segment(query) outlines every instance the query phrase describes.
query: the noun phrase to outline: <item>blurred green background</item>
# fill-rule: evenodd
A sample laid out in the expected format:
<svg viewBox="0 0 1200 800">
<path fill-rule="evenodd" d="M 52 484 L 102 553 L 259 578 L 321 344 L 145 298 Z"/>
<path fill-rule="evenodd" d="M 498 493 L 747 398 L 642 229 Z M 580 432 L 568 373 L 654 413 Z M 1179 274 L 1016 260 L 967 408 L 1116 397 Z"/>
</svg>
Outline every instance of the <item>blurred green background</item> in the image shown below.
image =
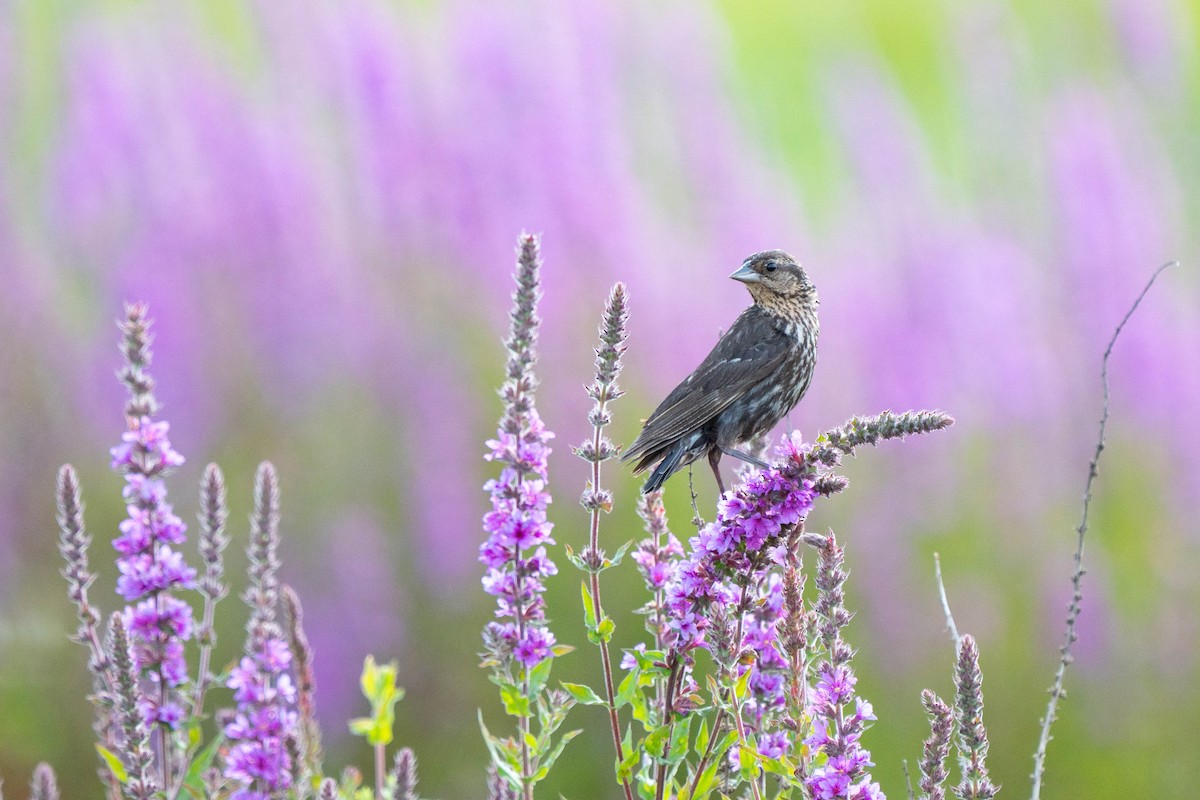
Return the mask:
<svg viewBox="0 0 1200 800">
<path fill-rule="evenodd" d="M 425 796 L 480 796 L 486 760 L 474 709 L 500 728 L 498 704 L 474 658 L 491 603 L 478 586 L 483 441 L 495 427 L 513 244 L 522 228 L 545 234 L 541 415 L 558 436 L 551 464 L 558 543 L 584 542 L 583 466 L 567 447 L 584 439 L 593 336 L 608 286 L 626 280 L 632 297 L 631 341 L 613 437 L 627 443 L 656 402 L 700 359 L 748 299 L 726 276 L 748 253 L 779 246 L 799 256 L 821 291 L 823 342 L 813 389 L 790 421 L 810 436 L 858 412 L 939 406 L 959 418 L 951 432 L 873 451 L 846 466 L 852 489 L 817 508 L 809 527 L 834 529 L 846 544 L 860 689 L 880 718 L 866 739 L 888 795 L 904 797 L 901 759 L 916 763 L 926 729 L 918 691 L 950 692 L 951 655 L 932 578 L 932 552 L 940 551 L 957 622 L 981 642 L 993 776 L 1012 797 L 1023 793 L 1061 637 L 1078 505 L 1098 419 L 1100 353 L 1117 320 L 1158 263 L 1181 259 L 1145 302 L 1112 359 L 1113 416 L 1089 541 L 1081 637 L 1049 758 L 1045 798 L 1190 797 L 1199 779 L 1200 590 L 1200 282 L 1196 279 L 1200 4 L 1173 0 L 641 3 L 319 0 L 161 4 L 139 1 L 0 0 L 0 770 L 7 797 L 21 798 L 34 763 L 51 761 L 68 796 L 97 796 L 83 650 L 65 640 L 75 624 L 57 570 L 53 472 L 68 460 L 81 471 L 104 610 L 118 607 L 108 543 L 124 510 L 106 452 L 123 431 L 114 321 L 125 298 L 147 300 L 158 323 L 155 370 L 175 446 L 190 460 L 169 482 L 177 512 L 192 521 L 203 464 L 219 460 L 232 486 L 231 575 L 241 576 L 253 466 L 268 457 L 282 473 L 285 578 L 304 598 L 331 771 L 370 760 L 344 723 L 364 711 L 355 680 L 364 654 L 399 660 L 408 698 L 400 706 L 398 740 L 416 747 Z M 604 715 L 589 707 L 573 716 L 588 732 L 568 748 L 544 796 L 613 797 Z M 605 601 L 623 647 L 640 640 L 639 581 L 630 562 L 606 576 Z M 559 640 L 584 646 L 575 575 L 565 570 L 550 584 L 549 609 Z M 638 535 L 635 480 L 611 467 L 618 505 L 602 529 L 610 548 Z M 236 657 L 244 614 L 233 599 L 220 608 L 218 662 Z M 595 682 L 598 658 L 586 645 L 556 664 L 557 678 Z M 685 480 L 667 486 L 675 532 L 688 536 Z M 715 500 L 710 476 L 698 475 L 704 505 Z"/>
</svg>

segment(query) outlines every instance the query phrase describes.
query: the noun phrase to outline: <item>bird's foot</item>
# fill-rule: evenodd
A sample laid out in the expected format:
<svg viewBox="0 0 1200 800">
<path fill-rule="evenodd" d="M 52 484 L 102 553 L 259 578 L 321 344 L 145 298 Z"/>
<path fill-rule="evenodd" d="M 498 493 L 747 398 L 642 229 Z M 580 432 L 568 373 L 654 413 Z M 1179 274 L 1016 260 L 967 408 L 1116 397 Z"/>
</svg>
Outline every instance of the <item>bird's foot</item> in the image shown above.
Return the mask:
<svg viewBox="0 0 1200 800">
<path fill-rule="evenodd" d="M 761 469 L 767 469 L 770 465 L 758 458 L 732 448 L 725 447 L 721 447 L 720 451 L 725 454 L 743 461 Z"/>
</svg>

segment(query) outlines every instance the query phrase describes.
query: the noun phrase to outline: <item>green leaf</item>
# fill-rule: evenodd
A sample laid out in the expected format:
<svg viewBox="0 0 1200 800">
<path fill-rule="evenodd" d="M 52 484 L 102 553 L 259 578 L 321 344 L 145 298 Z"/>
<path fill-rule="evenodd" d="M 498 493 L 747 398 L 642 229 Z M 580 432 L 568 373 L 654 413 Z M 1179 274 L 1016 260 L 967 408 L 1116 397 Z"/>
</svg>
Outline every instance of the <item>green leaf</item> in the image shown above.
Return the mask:
<svg viewBox="0 0 1200 800">
<path fill-rule="evenodd" d="M 605 614 L 597 626 L 588 628 L 588 638 L 593 644 L 608 643 L 611 639 L 615 628 L 615 624 L 611 618 Z"/>
<path fill-rule="evenodd" d="M 114 776 L 120 783 L 125 784 L 128 779 L 128 774 L 124 765 L 118 756 L 99 743 L 95 743 L 95 747 L 98 753 L 105 762 Z"/>
<path fill-rule="evenodd" d="M 582 599 L 585 613 L 585 626 L 590 634 L 597 626 L 597 622 L 590 591 L 586 582 L 581 582 Z"/>
<path fill-rule="evenodd" d="M 518 687 L 510 684 L 501 687 L 500 696 L 505 712 L 511 716 L 520 717 L 528 717 L 531 713 L 531 705 L 528 697 L 524 696 Z"/>
<path fill-rule="evenodd" d="M 202 735 L 199 723 L 192 723 L 187 727 L 188 749 L 190 750 L 194 748 L 201 742 Z"/>
<path fill-rule="evenodd" d="M 738 749 L 739 761 L 740 768 L 739 771 L 743 780 L 748 781 L 756 780 L 758 776 L 758 755 L 755 749 L 741 742 Z"/>
<path fill-rule="evenodd" d="M 577 649 L 570 645 L 562 644 L 552 646 L 551 651 L 554 657 L 560 657 L 568 654 Z"/>
<path fill-rule="evenodd" d="M 203 775 L 209 768 L 213 762 L 220 748 L 225 742 L 224 734 L 218 733 L 210 743 L 200 751 L 190 764 L 184 779 L 184 785 L 202 792 L 203 788 Z"/>
<path fill-rule="evenodd" d="M 745 700 L 748 695 L 748 683 L 753 670 L 747 669 L 736 682 L 734 687 L 735 699 L 740 705 Z"/>
<path fill-rule="evenodd" d="M 702 754 L 706 751 L 709 741 L 709 735 L 708 722 L 706 718 L 702 718 L 700 727 L 698 728 L 695 744 L 695 749 L 697 753 Z"/>
<path fill-rule="evenodd" d="M 644 724 L 642 725 L 647 728 L 651 726 L 650 710 L 645 693 L 639 690 L 634 690 L 629 699 L 633 717 Z M 640 679 L 637 683 L 639 688 L 643 683 Z"/>
<path fill-rule="evenodd" d="M 736 730 L 729 730 L 721 741 L 714 750 L 713 759 L 723 756 L 737 741 L 738 737 Z"/>
<path fill-rule="evenodd" d="M 713 758 L 708 765 L 696 783 L 696 789 L 690 800 L 701 800 L 708 797 L 716 785 L 716 780 L 717 770 L 720 765 L 721 760 L 717 758 Z"/>
<path fill-rule="evenodd" d="M 541 661 L 528 672 L 529 678 L 529 689 L 528 693 L 530 697 L 537 696 L 548 681 L 551 671 L 553 663 L 553 659 L 547 658 Z"/>
<path fill-rule="evenodd" d="M 395 713 L 395 704 L 404 697 L 404 690 L 396 685 L 398 666 L 393 662 L 382 666 L 378 665 L 372 655 L 368 655 L 364 660 L 363 670 L 360 677 L 360 685 L 363 693 L 370 703 L 372 712 L 372 717 L 352 720 L 350 724 L 351 731 L 366 738 L 371 745 L 387 745 L 392 741 Z"/>
<path fill-rule="evenodd" d="M 590 571 L 587 565 L 579 555 L 575 554 L 570 545 L 565 545 L 566 554 L 568 561 L 578 569 L 585 572 L 589 572 Z"/>
<path fill-rule="evenodd" d="M 612 557 L 611 559 L 607 559 L 604 568 L 616 567 L 620 564 L 627 552 L 634 543 L 634 540 L 631 539 L 621 546 Z"/>
<path fill-rule="evenodd" d="M 662 755 L 664 751 L 670 731 L 670 725 L 664 723 L 648 733 L 643 741 L 642 745 L 644 749 L 656 762 L 662 760 Z"/>
<path fill-rule="evenodd" d="M 567 744 L 583 731 L 579 730 L 573 730 L 565 733 L 548 753 L 542 757 L 539 768 L 531 778 L 531 783 L 535 783 L 543 779 L 547 774 Z"/>
<path fill-rule="evenodd" d="M 581 684 L 569 683 L 564 682 L 560 686 L 574 697 L 576 701 L 585 705 L 607 705 L 606 701 L 595 693 L 590 687 Z"/>
<path fill-rule="evenodd" d="M 634 770 L 640 761 L 641 754 L 642 750 L 642 746 L 635 747 L 628 732 L 623 742 L 625 754 L 624 760 L 615 763 L 615 776 L 618 783 L 623 783 L 632 779 Z"/>
<path fill-rule="evenodd" d="M 666 655 L 662 650 L 648 650 L 644 652 L 633 649 L 623 651 L 633 656 L 637 663 L 638 668 L 643 672 L 650 675 L 659 675 L 666 676 L 669 672 L 665 665 Z"/>
<path fill-rule="evenodd" d="M 491 762 L 514 788 L 519 788 L 521 783 L 521 775 L 519 770 L 515 765 L 516 755 L 507 751 L 500 740 L 491 734 L 484 723 L 481 710 L 477 710 L 478 723 L 490 756 Z"/>
<path fill-rule="evenodd" d="M 690 728 L 693 716 L 689 715 L 684 717 L 677 723 L 671 739 L 669 751 L 666 760 L 668 764 L 678 764 L 684 759 L 688 752 L 690 736 Z"/>
<path fill-rule="evenodd" d="M 793 782 L 795 777 L 794 772 L 781 760 L 756 752 L 755 756 L 759 763 L 766 772 L 782 777 L 788 782 Z"/>
<path fill-rule="evenodd" d="M 616 706 L 618 709 L 630 703 L 637 692 L 638 694 L 638 675 L 639 671 L 636 667 L 629 672 L 619 685 L 615 701 Z"/>
</svg>

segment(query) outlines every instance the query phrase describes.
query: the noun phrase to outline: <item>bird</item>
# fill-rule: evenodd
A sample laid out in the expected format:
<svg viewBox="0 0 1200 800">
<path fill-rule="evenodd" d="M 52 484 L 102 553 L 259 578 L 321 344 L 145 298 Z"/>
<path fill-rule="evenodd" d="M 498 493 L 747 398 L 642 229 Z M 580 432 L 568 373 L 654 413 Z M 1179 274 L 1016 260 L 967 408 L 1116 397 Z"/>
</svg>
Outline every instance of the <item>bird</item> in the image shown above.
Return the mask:
<svg viewBox="0 0 1200 800">
<path fill-rule="evenodd" d="M 643 493 L 657 492 L 672 474 L 706 455 L 722 496 L 726 493 L 719 466 L 722 455 L 729 455 L 764 469 L 768 464 L 734 448 L 769 431 L 806 395 L 816 365 L 819 328 L 817 290 L 800 263 L 782 250 L 768 250 L 750 255 L 729 277 L 746 285 L 754 304 L 745 309 L 698 367 L 672 390 L 645 422 L 642 430 L 622 456 L 623 462 L 637 458 L 634 475 L 655 466 L 643 487 Z"/>
</svg>

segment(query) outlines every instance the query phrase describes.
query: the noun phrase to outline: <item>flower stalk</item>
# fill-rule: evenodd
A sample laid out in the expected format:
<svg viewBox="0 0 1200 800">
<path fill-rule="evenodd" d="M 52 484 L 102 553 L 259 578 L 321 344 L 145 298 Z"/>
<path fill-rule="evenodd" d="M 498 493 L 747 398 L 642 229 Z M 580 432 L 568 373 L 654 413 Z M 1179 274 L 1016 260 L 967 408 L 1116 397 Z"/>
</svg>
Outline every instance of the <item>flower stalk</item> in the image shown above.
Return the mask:
<svg viewBox="0 0 1200 800">
<path fill-rule="evenodd" d="M 200 644 L 200 658 L 192 711 L 193 716 L 201 716 L 206 691 L 212 679 L 210 668 L 212 650 L 216 643 L 215 612 L 217 603 L 229 593 L 225 582 L 223 552 L 229 541 L 225 528 L 228 512 L 223 474 L 216 464 L 208 464 L 201 479 L 199 520 L 200 526 L 199 549 L 205 572 L 198 585 L 204 600 L 202 620 L 196 636 Z"/>
<path fill-rule="evenodd" d="M 271 463 L 263 462 L 256 472 L 250 542 L 248 548 L 251 581 L 243 597 L 250 610 L 244 656 L 230 673 L 226 686 L 233 690 L 237 707 L 232 719 L 223 729 L 231 745 L 225 757 L 224 775 L 242 787 L 241 798 L 257 800 L 278 796 L 292 785 L 293 765 L 287 742 L 295 733 L 298 718 L 294 710 L 295 688 L 288 671 L 292 663 L 292 654 L 276 620 L 276 605 L 278 601 L 279 496 L 277 475 Z"/>
<path fill-rule="evenodd" d="M 118 374 L 130 394 L 125 410 L 128 427 L 120 444 L 111 449 L 111 467 L 125 477 L 124 495 L 128 513 L 113 544 L 119 554 L 117 591 L 126 601 L 125 617 L 131 639 L 134 664 L 148 685 L 142 697 L 141 712 L 155 733 L 159 762 L 159 783 L 171 788 L 174 763 L 179 755 L 173 734 L 186 717 L 179 691 L 189 680 L 183 648 L 194 632 L 193 608 L 174 594 L 179 590 L 195 588 L 196 573 L 173 547 L 185 542 L 186 526 L 166 501 L 165 476 L 184 463 L 184 458 L 170 446 L 168 422 L 153 420 L 160 407 L 153 393 L 155 382 L 147 370 L 151 360 L 151 322 L 145 304 L 130 304 L 120 325 L 125 365 Z"/>
<path fill-rule="evenodd" d="M 593 429 L 591 440 L 574 449 L 576 454 L 591 464 L 591 478 L 581 497 L 581 505 L 589 514 L 590 542 L 580 555 L 579 562 L 589 575 L 592 612 L 589 619 L 596 621 L 596 630 L 589 630 L 589 636 L 599 645 L 609 720 L 617 763 L 623 763 L 625 758 L 616 703 L 609 644 L 613 627 L 601 608 L 600 572 L 616 563 L 607 559 L 599 544 L 600 514 L 612 509 L 612 492 L 601 487 L 601 464 L 615 456 L 619 450 L 603 433 L 603 429 L 611 420 L 608 404 L 623 394 L 617 383 L 622 366 L 628 312 L 626 290 L 622 283 L 613 286 L 607 301 L 599 333 L 600 344 L 596 349 L 596 376 L 586 393 L 595 402 L 588 416 Z M 633 791 L 629 779 L 621 775 L 620 779 L 626 800 L 633 800 Z"/>
<path fill-rule="evenodd" d="M 534 406 L 536 349 L 539 323 L 536 307 L 541 296 L 539 242 L 536 236 L 522 234 L 517 249 L 518 258 L 507 348 L 506 380 L 499 392 L 505 404 L 496 439 L 488 441 L 489 452 L 484 458 L 503 464 L 500 476 L 484 484 L 491 497 L 492 509 L 484 518 L 484 529 L 490 536 L 481 547 L 479 559 L 488 568 L 482 582 L 486 591 L 497 598 L 496 617 L 512 621 L 493 621 L 484 628 L 484 665 L 492 667 L 501 686 L 512 686 L 523 700 L 506 702 L 518 720 L 519 782 L 525 800 L 532 800 L 535 766 L 530 749 L 533 693 L 532 670 L 554 656 L 555 638 L 546 626 L 543 578 L 557 573 L 557 567 L 547 554 L 546 545 L 554 543 L 545 510 L 552 497 L 546 490 L 551 433 L 544 426 Z"/>
<path fill-rule="evenodd" d="M 970 635 L 963 635 L 960 640 L 955 676 L 956 692 L 955 716 L 958 738 L 957 742 L 963 776 L 961 782 L 955 789 L 955 794 L 963 800 L 990 800 L 1000 788 L 990 782 L 985 762 L 989 746 L 987 734 L 983 721 L 982 672 L 979 665 L 979 653 L 974 638 Z"/>
</svg>

